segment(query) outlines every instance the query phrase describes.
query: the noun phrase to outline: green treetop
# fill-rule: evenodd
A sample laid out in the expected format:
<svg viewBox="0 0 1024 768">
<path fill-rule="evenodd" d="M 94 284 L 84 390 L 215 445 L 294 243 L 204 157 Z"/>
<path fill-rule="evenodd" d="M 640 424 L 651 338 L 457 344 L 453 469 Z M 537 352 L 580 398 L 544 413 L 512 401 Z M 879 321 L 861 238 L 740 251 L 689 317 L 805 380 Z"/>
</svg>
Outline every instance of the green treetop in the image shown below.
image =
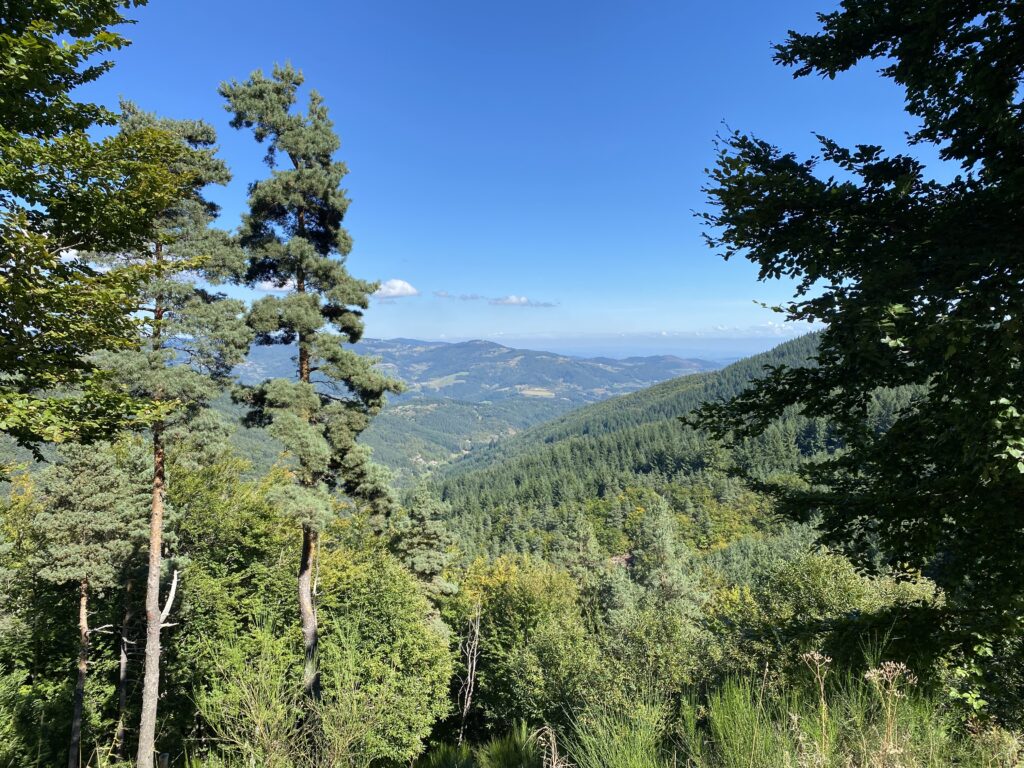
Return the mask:
<svg viewBox="0 0 1024 768">
<path fill-rule="evenodd" d="M 92 589 L 101 591 L 118 585 L 125 565 L 132 553 L 145 539 L 145 525 L 148 496 L 146 485 L 126 473 L 115 449 L 105 442 L 89 446 L 68 445 L 60 450 L 57 461 L 39 474 L 40 511 L 33 520 L 33 534 L 40 540 L 35 553 L 34 570 L 40 578 L 55 583 L 78 583 L 86 580 Z"/>
<path fill-rule="evenodd" d="M 403 563 L 422 584 L 427 595 L 434 599 L 455 592 L 456 586 L 445 577 L 445 571 L 451 560 L 456 540 L 444 522 L 451 512 L 449 505 L 437 499 L 428 486 L 421 484 L 412 493 L 404 509 L 405 513 L 396 522 L 393 549 Z"/>
<path fill-rule="evenodd" d="M 241 253 L 226 234 L 211 227 L 219 209 L 202 195 L 205 186 L 226 183 L 231 179 L 226 166 L 216 155 L 214 128 L 201 121 L 162 119 L 138 110 L 133 104 L 123 102 L 121 128 L 126 135 L 155 130 L 173 137 L 182 149 L 169 170 L 182 181 L 183 195 L 168 201 L 156 212 L 154 238 L 142 248 L 104 257 L 117 269 L 145 269 L 148 276 L 141 288 L 142 348 L 103 356 L 102 361 L 117 372 L 118 382 L 133 395 L 167 404 L 161 424 L 164 428 L 194 417 L 200 408 L 220 391 L 234 366 L 243 361 L 252 336 L 244 320 L 244 304 L 211 291 L 206 285 L 233 277 L 241 268 Z"/>
<path fill-rule="evenodd" d="M 72 99 L 71 92 L 74 88 L 94 81 L 112 67 L 110 61 L 96 61 L 95 57 L 125 47 L 130 41 L 111 28 L 129 22 L 121 11 L 145 4 L 145 0 L 88 0 L 72 3 L 55 0 L 31 0 L 27 2 L 5 3 L 0 21 L 0 44 L 6 55 L 0 59 L 0 111 L 6 116 L 0 129 L 6 137 L 17 134 L 51 138 L 67 132 L 87 129 L 97 122 L 112 122 L 113 115 L 100 105 L 77 102 Z"/>
</svg>

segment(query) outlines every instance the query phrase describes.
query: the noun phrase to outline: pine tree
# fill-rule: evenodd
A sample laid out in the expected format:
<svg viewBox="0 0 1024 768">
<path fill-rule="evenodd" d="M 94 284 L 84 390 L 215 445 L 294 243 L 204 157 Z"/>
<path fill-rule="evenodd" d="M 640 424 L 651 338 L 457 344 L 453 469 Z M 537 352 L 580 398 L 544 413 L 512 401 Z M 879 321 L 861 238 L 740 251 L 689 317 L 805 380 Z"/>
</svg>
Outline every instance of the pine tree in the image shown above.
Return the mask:
<svg viewBox="0 0 1024 768">
<path fill-rule="evenodd" d="M 405 507 L 405 514 L 396 524 L 396 533 L 393 548 L 402 562 L 424 586 L 425 593 L 432 599 L 455 592 L 455 585 L 443 577 L 444 571 L 450 561 L 455 539 L 447 527 L 445 519 L 450 512 L 450 507 L 436 498 L 427 487 L 420 485 L 411 495 Z"/>
<path fill-rule="evenodd" d="M 294 485 L 279 495 L 278 502 L 302 527 L 302 547 L 298 580 L 300 614 L 305 650 L 304 690 L 314 699 L 319 697 L 320 685 L 316 658 L 318 631 L 311 581 L 320 531 L 334 510 L 332 494 L 336 489 L 369 503 L 378 514 L 389 514 L 392 505 L 386 479 L 369 460 L 369 452 L 355 441 L 383 405 L 386 392 L 398 392 L 399 385 L 376 370 L 374 363 L 344 346 L 358 341 L 363 331 L 362 313 L 376 284 L 352 278 L 344 264 L 352 243 L 342 223 L 349 202 L 340 184 L 348 169 L 333 158 L 340 144 L 321 96 L 311 92 L 306 112 L 293 111 L 303 76 L 289 65 L 275 67 L 270 78 L 256 71 L 243 83 L 233 81 L 220 86 L 235 128 L 252 128 L 257 141 L 268 143 L 266 161 L 273 175 L 252 185 L 247 216 L 243 225 L 243 243 L 251 254 L 247 278 L 251 285 L 271 285 L 282 294 L 254 301 L 249 318 L 259 344 L 297 344 L 296 379 L 271 379 L 242 395 L 252 408 L 250 423 L 266 426 L 283 443 L 297 463 Z"/>
<path fill-rule="evenodd" d="M 155 129 L 175 137 L 183 151 L 170 171 L 188 182 L 187 193 L 159 210 L 157 235 L 148 248 L 111 257 L 118 268 L 145 267 L 154 275 L 144 287 L 144 331 L 140 350 L 105 355 L 104 364 L 116 372 L 123 388 L 133 396 L 153 401 L 162 407 L 162 416 L 151 426 L 153 461 L 148 569 L 145 602 L 146 624 L 146 652 L 137 764 L 145 767 L 152 763 L 159 692 L 162 557 L 165 508 L 167 443 L 195 429 L 201 408 L 220 392 L 233 367 L 244 360 L 251 337 L 244 320 L 244 305 L 198 286 L 189 276 L 198 273 L 210 280 L 228 277 L 239 268 L 238 252 L 226 235 L 210 228 L 218 209 L 201 195 L 206 185 L 227 183 L 229 176 L 226 166 L 216 156 L 214 129 L 202 122 L 159 119 L 124 103 L 122 131 L 127 134 Z"/>
<path fill-rule="evenodd" d="M 42 499 L 42 510 L 33 521 L 33 533 L 39 540 L 35 568 L 41 579 L 57 584 L 75 583 L 79 596 L 79 654 L 74 694 L 68 768 L 80 768 L 83 706 L 91 640 L 89 621 L 90 596 L 113 588 L 119 584 L 124 564 L 145 537 L 146 503 L 136 479 L 125 473 L 108 443 L 90 446 L 68 446 L 60 452 L 60 461 L 43 472 L 39 483 Z"/>
</svg>

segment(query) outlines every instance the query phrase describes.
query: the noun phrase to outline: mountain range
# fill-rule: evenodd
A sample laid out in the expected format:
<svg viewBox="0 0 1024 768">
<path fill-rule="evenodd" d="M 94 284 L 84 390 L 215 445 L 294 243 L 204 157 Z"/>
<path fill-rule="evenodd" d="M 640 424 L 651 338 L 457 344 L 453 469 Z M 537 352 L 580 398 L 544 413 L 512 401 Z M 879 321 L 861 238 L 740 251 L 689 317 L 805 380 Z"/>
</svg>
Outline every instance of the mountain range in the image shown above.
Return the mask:
<svg viewBox="0 0 1024 768">
<path fill-rule="evenodd" d="M 564 400 L 572 404 L 582 404 L 633 391 L 670 378 L 715 368 L 717 364 L 701 359 L 685 359 L 668 355 L 631 357 L 623 359 L 574 357 L 550 352 L 511 348 L 490 341 L 478 340 L 455 343 L 424 341 L 412 339 L 364 339 L 354 347 L 357 352 L 380 359 L 380 367 L 406 384 L 405 400 L 415 397 L 441 397 L 470 402 L 482 402 L 521 397 L 526 398 Z M 294 348 L 275 346 L 254 346 L 247 360 L 236 372 L 245 384 L 267 378 L 292 376 L 294 372 Z"/>
<path fill-rule="evenodd" d="M 672 378 L 713 369 L 716 364 L 703 359 L 685 359 L 666 355 L 617 359 L 603 357 L 581 358 L 542 351 L 517 349 L 482 340 L 452 343 L 402 339 L 364 339 L 354 348 L 361 354 L 379 358 L 380 367 L 406 384 L 405 394 L 394 396 L 361 439 L 374 450 L 376 460 L 391 469 L 402 483 L 479 447 L 486 446 L 582 406 L 638 390 Z M 243 383 L 294 375 L 294 348 L 279 346 L 256 346 L 236 372 Z"/>
</svg>

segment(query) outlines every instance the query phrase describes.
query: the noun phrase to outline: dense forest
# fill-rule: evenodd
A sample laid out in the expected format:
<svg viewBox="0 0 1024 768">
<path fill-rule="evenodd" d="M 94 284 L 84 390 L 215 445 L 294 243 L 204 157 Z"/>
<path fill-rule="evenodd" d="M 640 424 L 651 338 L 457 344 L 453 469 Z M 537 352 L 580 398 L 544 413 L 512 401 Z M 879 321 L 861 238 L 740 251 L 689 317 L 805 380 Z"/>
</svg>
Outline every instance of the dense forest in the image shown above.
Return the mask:
<svg viewBox="0 0 1024 768">
<path fill-rule="evenodd" d="M 712 253 L 753 261 L 762 279 L 793 278 L 798 291 L 778 312 L 819 329 L 719 370 L 698 372 L 568 411 L 560 406 L 526 420 L 511 396 L 487 417 L 516 430 L 468 449 L 457 437 L 482 416 L 473 401 L 419 420 L 406 448 L 436 457 L 397 483 L 362 437 L 406 384 L 358 347 L 376 283 L 351 275 L 340 142 L 325 101 L 290 64 L 219 85 L 224 107 L 268 170 L 251 184 L 241 227 L 222 231 L 209 189 L 231 179 L 209 123 L 151 115 L 125 99 L 116 111 L 76 99 L 75 89 L 105 76 L 136 0 L 32 1 L 0 4 L 0 766 L 378 767 L 465 768 L 904 768 L 958 766 L 1011 768 L 1024 764 L 1024 332 L 1024 12 L 1012 0 L 846 0 L 810 34 L 790 32 L 774 56 L 798 76 L 830 76 L 877 58 L 921 126 L 910 142 L 933 145 L 958 174 L 939 182 L 919 160 L 869 145 L 846 148 L 821 136 L 821 156 L 804 160 L 742 132 L 721 135 L 701 217 Z M 254 347 L 275 353 L 275 370 L 239 377 Z M 224 285 L 275 287 L 251 303 L 226 296 Z M 395 468 L 409 470 L 411 454 L 395 450 Z"/>
</svg>

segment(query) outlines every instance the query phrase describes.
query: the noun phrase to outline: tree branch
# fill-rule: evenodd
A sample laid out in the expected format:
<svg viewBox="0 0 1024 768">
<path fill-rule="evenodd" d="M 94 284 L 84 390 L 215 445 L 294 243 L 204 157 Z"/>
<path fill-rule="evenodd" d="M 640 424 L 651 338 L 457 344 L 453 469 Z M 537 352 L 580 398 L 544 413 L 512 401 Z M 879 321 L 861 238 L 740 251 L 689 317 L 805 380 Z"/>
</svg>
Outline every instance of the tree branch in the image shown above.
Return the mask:
<svg viewBox="0 0 1024 768">
<path fill-rule="evenodd" d="M 178 571 L 174 569 L 170 589 L 166 603 L 161 613 L 160 620 L 162 625 L 168 617 L 175 598 L 178 581 Z"/>
</svg>

